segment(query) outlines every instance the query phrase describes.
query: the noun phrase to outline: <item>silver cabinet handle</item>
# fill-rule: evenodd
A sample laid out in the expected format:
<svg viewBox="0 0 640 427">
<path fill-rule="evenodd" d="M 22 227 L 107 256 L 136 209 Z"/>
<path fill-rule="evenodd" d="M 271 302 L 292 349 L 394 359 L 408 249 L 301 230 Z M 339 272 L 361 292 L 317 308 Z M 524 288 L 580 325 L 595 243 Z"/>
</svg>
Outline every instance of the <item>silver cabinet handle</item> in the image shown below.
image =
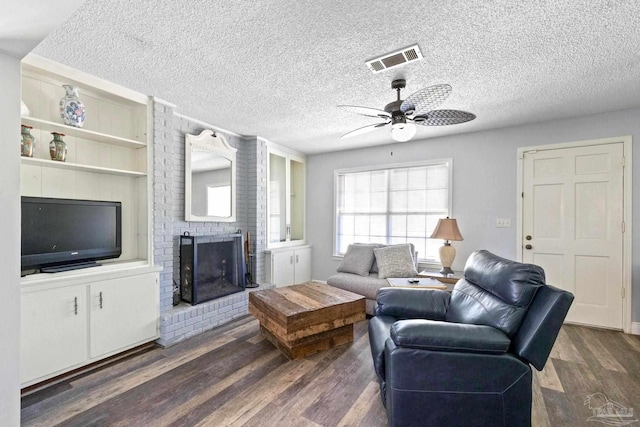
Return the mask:
<svg viewBox="0 0 640 427">
<path fill-rule="evenodd" d="M 74 314 L 77 315 L 78 315 L 78 297 L 74 297 Z"/>
<path fill-rule="evenodd" d="M 296 263 L 299 263 L 299 256 L 297 253 L 295 257 L 296 257 Z"/>
<path fill-rule="evenodd" d="M 294 258 L 293 256 L 294 255 L 290 256 L 290 264 L 293 264 L 294 260 L 293 262 Z"/>
<path fill-rule="evenodd" d="M 103 297 L 102 292 L 99 292 L 99 308 L 102 309 L 103 307 Z"/>
</svg>

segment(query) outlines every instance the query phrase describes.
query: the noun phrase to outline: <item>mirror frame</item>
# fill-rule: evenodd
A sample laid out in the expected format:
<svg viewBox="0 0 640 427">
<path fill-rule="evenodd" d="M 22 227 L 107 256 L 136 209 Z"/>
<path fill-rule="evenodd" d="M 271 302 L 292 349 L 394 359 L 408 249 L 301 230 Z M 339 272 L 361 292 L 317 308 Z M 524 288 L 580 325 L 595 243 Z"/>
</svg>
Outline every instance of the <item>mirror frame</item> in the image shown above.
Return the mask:
<svg viewBox="0 0 640 427">
<path fill-rule="evenodd" d="M 237 149 L 231 146 L 223 135 L 210 130 L 203 130 L 199 135 L 185 134 L 185 221 L 214 222 L 235 222 L 236 218 L 236 155 Z M 191 210 L 192 198 L 192 177 L 191 164 L 192 152 L 195 148 L 199 151 L 207 151 L 231 161 L 231 214 L 229 217 L 210 216 L 201 216 L 192 214 Z"/>
</svg>

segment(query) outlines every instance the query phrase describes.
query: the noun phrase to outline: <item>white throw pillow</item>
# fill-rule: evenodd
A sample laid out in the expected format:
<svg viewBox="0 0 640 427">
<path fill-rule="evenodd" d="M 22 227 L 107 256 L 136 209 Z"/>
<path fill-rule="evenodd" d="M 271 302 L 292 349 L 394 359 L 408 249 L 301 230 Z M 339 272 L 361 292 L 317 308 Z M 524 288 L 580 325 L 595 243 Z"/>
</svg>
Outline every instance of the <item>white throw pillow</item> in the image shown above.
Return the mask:
<svg viewBox="0 0 640 427">
<path fill-rule="evenodd" d="M 394 245 L 381 248 L 376 248 L 373 250 L 378 268 L 378 278 L 401 277 L 416 277 L 418 273 L 415 267 L 414 261 L 409 244 L 402 244 L 398 245 Z"/>
</svg>

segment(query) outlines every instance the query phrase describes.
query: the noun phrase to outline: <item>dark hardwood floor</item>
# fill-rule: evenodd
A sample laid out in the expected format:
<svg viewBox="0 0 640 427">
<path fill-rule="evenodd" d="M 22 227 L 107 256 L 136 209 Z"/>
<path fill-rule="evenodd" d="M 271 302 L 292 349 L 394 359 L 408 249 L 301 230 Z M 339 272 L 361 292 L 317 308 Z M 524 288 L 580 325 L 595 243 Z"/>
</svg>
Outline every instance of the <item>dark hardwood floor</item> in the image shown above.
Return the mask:
<svg viewBox="0 0 640 427">
<path fill-rule="evenodd" d="M 258 322 L 250 316 L 201 335 L 167 349 L 157 348 L 22 397 L 22 424 L 26 426 L 367 426 L 387 426 L 386 415 L 382 406 L 370 356 L 366 321 L 356 323 L 354 343 L 290 362 L 268 342 L 260 338 Z M 584 403 L 590 394 L 599 393 L 626 407 L 640 408 L 640 337 L 609 331 L 566 325 L 562 329 L 549 361 L 542 372 L 535 371 L 533 426 L 597 426 L 601 423 L 586 421 L 594 412 Z M 599 406 L 602 396 L 592 397 L 592 406 Z"/>
</svg>

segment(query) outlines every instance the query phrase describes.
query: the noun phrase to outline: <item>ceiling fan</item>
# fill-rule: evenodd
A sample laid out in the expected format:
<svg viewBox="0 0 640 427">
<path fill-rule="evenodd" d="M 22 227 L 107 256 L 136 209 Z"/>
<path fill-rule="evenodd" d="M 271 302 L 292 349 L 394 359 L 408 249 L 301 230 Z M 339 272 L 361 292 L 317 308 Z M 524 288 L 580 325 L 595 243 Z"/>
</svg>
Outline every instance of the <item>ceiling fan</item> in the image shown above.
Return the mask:
<svg viewBox="0 0 640 427">
<path fill-rule="evenodd" d="M 397 91 L 397 100 L 386 105 L 383 110 L 367 107 L 344 105 L 337 106 L 357 114 L 384 119 L 384 121 L 359 128 L 344 134 L 341 138 L 357 136 L 387 125 L 391 124 L 391 137 L 396 141 L 402 142 L 410 140 L 416 133 L 416 124 L 424 126 L 438 126 L 458 124 L 473 120 L 476 116 L 472 113 L 456 110 L 435 110 L 435 108 L 445 101 L 452 91 L 451 85 L 445 84 L 440 84 L 424 88 L 412 94 L 403 101 L 400 97 L 400 92 L 406 85 L 406 80 L 398 79 L 392 81 L 391 88 Z"/>
</svg>

